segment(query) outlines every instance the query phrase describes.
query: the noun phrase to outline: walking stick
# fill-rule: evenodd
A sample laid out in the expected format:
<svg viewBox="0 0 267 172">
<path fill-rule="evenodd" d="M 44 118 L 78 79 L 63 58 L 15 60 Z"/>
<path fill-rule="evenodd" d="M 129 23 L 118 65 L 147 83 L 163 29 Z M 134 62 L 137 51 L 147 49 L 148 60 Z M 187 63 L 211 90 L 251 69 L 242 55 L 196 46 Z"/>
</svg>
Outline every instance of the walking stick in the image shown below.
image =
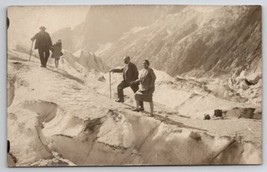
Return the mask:
<svg viewBox="0 0 267 172">
<path fill-rule="evenodd" d="M 109 89 L 110 96 L 110 100 L 111 98 L 111 72 L 109 72 L 109 87 L 110 91 Z"/>
<path fill-rule="evenodd" d="M 30 62 L 32 53 L 33 43 L 35 41 L 32 41 L 30 53 L 29 60 Z"/>
<path fill-rule="evenodd" d="M 64 69 L 64 57 L 62 55 L 62 59 L 63 71 Z"/>
</svg>

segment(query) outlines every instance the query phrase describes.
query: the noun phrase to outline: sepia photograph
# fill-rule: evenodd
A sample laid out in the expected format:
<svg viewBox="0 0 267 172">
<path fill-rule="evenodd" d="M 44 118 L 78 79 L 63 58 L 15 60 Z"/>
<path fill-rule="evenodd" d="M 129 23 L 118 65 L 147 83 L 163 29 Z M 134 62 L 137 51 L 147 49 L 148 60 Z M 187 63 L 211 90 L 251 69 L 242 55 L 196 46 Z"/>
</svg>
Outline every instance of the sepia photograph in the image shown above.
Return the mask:
<svg viewBox="0 0 267 172">
<path fill-rule="evenodd" d="M 28 6 L 9 6 L 6 11 L 7 15 L 7 82 L 7 110 L 6 115 L 7 167 L 30 167 L 107 166 L 139 166 L 224 165 L 262 165 L 262 12 L 261 5 L 132 5 Z"/>
</svg>

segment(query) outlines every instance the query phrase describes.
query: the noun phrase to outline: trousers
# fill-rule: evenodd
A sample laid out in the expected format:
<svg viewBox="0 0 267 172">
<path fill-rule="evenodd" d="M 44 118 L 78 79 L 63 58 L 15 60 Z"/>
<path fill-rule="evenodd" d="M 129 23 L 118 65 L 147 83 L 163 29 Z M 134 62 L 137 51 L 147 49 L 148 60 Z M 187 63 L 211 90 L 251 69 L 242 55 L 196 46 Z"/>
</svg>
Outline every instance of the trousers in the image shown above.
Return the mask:
<svg viewBox="0 0 267 172">
<path fill-rule="evenodd" d="M 128 83 L 124 81 L 120 81 L 122 82 L 117 86 L 118 98 L 121 102 L 124 102 L 124 96 L 123 89 L 129 87 L 131 88 L 134 93 L 136 93 L 139 88 L 137 84 L 133 84 L 131 85 Z M 140 107 L 143 108 L 143 101 L 140 101 Z"/>
<path fill-rule="evenodd" d="M 50 53 L 49 49 L 43 48 L 39 48 L 38 51 L 40 59 L 41 65 L 45 67 L 46 67 L 47 62 L 50 55 Z"/>
</svg>

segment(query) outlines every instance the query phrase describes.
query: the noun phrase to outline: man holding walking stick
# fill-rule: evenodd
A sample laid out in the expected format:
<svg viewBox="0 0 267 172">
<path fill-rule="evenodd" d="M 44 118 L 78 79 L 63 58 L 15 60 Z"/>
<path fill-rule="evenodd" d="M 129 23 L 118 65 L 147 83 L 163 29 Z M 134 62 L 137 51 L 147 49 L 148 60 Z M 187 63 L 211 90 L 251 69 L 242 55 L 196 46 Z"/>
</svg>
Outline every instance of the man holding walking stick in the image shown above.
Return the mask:
<svg viewBox="0 0 267 172">
<path fill-rule="evenodd" d="M 33 49 L 38 49 L 38 51 L 41 63 L 41 67 L 46 67 L 46 64 L 50 55 L 50 51 L 49 51 L 52 46 L 52 41 L 50 36 L 45 30 L 47 29 L 43 26 L 40 27 L 40 32 L 39 32 L 30 40 L 32 41 L 36 40 L 35 44 L 35 48 Z"/>
<path fill-rule="evenodd" d="M 117 86 L 118 98 L 116 101 L 116 102 L 120 102 L 122 103 L 124 102 L 124 98 L 123 89 L 129 87 L 133 90 L 134 94 L 138 89 L 138 85 L 136 84 L 130 84 L 131 81 L 136 81 L 134 80 L 138 79 L 138 70 L 136 66 L 136 65 L 131 62 L 130 61 L 130 57 L 128 56 L 127 55 L 124 59 L 125 66 L 123 68 L 117 69 L 111 69 L 110 72 L 119 73 L 123 73 L 123 81 Z M 140 109 L 138 110 L 144 110 L 143 103 L 144 102 L 140 102 Z"/>
</svg>

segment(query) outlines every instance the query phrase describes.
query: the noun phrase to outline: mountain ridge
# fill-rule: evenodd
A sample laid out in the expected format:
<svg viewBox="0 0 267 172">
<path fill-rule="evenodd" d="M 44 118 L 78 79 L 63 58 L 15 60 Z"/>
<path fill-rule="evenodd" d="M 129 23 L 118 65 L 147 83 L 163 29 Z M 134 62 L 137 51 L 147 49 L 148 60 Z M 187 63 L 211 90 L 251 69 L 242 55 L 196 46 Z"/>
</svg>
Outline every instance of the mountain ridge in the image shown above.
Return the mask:
<svg viewBox="0 0 267 172">
<path fill-rule="evenodd" d="M 143 59 L 149 59 L 152 66 L 159 70 L 163 70 L 172 76 L 184 74 L 188 74 L 192 76 L 219 76 L 223 74 L 229 74 L 234 70 L 243 70 L 247 68 L 251 71 L 256 70 L 262 70 L 258 64 L 261 60 L 261 10 L 259 6 L 248 7 L 239 6 L 241 7 L 224 7 L 216 9 L 209 14 L 201 14 L 192 7 L 188 7 L 181 12 L 175 15 L 167 15 L 165 20 L 158 21 L 138 32 L 133 33 L 129 32 L 127 37 L 113 44 L 111 48 L 103 52 L 99 56 L 105 59 L 110 66 L 115 66 L 121 64 L 120 60 L 116 57 L 122 57 L 126 55 L 132 56 L 134 60 L 140 67 Z M 180 21 L 186 17 L 183 16 L 191 16 L 181 23 Z M 179 30 L 175 30 L 177 25 Z M 204 21 L 203 18 L 207 17 Z M 251 64 L 254 66 L 249 66 Z"/>
</svg>

